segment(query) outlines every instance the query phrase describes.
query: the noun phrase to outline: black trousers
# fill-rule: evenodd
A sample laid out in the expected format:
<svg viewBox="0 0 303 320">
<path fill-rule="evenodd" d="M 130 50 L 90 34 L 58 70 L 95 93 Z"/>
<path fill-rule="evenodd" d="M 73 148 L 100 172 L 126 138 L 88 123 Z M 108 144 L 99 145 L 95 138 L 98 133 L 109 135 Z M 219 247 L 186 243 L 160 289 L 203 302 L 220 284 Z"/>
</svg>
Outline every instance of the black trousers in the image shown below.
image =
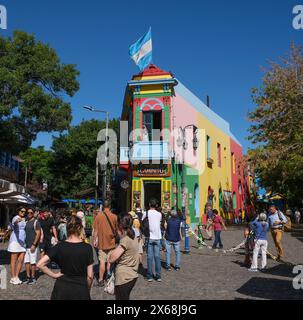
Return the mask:
<svg viewBox="0 0 303 320">
<path fill-rule="evenodd" d="M 130 295 L 131 291 L 133 288 L 137 280 L 137 278 L 125 284 L 121 285 L 115 286 L 115 294 L 116 300 L 128 300 L 130 299 Z"/>
</svg>

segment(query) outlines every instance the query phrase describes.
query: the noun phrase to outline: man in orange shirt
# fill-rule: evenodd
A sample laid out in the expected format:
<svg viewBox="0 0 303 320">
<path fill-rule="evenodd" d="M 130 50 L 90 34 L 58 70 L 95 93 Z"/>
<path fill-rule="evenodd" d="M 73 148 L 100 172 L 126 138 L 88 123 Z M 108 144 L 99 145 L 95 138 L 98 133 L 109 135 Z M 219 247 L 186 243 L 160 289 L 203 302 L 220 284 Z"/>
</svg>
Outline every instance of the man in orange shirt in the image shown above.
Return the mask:
<svg viewBox="0 0 303 320">
<path fill-rule="evenodd" d="M 98 247 L 98 254 L 100 263 L 99 270 L 99 275 L 98 286 L 103 288 L 104 284 L 104 280 L 103 279 L 107 263 L 107 272 L 109 275 L 110 268 L 110 264 L 108 258 L 112 250 L 114 250 L 116 246 L 116 239 L 118 232 L 117 220 L 117 216 L 111 212 L 111 206 L 109 201 L 104 201 L 103 208 L 103 212 L 100 210 L 94 220 L 94 224 L 93 228 L 94 230 L 93 235 L 93 239 L 94 247 Z"/>
</svg>

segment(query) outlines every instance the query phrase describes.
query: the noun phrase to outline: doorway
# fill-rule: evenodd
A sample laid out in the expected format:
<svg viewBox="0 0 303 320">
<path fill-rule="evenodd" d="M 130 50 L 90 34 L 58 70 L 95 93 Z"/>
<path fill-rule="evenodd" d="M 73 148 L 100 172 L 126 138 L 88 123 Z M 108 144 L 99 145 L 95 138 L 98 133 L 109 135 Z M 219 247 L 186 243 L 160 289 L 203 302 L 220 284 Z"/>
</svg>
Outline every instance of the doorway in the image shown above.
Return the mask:
<svg viewBox="0 0 303 320">
<path fill-rule="evenodd" d="M 161 207 L 161 180 L 146 180 L 144 181 L 143 182 L 143 194 L 144 196 L 143 201 L 145 209 L 148 209 L 150 200 L 153 199 L 157 200 L 158 203 Z"/>
</svg>

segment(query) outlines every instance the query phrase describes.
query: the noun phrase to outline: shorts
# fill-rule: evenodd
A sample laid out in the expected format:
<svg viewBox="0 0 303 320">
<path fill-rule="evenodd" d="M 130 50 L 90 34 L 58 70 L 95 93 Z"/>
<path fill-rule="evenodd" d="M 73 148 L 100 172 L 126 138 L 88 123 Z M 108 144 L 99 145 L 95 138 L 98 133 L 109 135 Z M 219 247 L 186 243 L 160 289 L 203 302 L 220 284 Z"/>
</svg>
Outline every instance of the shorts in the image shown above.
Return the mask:
<svg viewBox="0 0 303 320">
<path fill-rule="evenodd" d="M 24 259 L 24 263 L 30 263 L 31 265 L 35 265 L 37 262 L 38 249 L 36 248 L 33 254 L 30 249 L 26 249 L 26 251 Z"/>
<path fill-rule="evenodd" d="M 40 252 L 44 252 L 46 255 L 52 248 L 51 242 L 41 242 L 39 246 Z"/>
<path fill-rule="evenodd" d="M 99 249 L 98 255 L 100 263 L 101 261 L 104 262 L 108 262 L 108 258 L 110 254 L 114 249 L 106 250 Z"/>
</svg>

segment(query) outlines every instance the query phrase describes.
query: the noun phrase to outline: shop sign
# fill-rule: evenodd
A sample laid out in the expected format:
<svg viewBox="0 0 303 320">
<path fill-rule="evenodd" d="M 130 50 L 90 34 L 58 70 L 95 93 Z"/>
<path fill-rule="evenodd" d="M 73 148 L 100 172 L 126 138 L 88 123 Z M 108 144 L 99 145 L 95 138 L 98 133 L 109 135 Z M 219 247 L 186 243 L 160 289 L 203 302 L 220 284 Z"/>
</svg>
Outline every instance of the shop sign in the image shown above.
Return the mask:
<svg viewBox="0 0 303 320">
<path fill-rule="evenodd" d="M 153 177 L 162 177 L 169 176 L 170 174 L 169 166 L 167 165 L 143 165 L 137 167 L 134 172 L 134 176 L 143 177 L 148 177 L 146 176 Z"/>
</svg>

